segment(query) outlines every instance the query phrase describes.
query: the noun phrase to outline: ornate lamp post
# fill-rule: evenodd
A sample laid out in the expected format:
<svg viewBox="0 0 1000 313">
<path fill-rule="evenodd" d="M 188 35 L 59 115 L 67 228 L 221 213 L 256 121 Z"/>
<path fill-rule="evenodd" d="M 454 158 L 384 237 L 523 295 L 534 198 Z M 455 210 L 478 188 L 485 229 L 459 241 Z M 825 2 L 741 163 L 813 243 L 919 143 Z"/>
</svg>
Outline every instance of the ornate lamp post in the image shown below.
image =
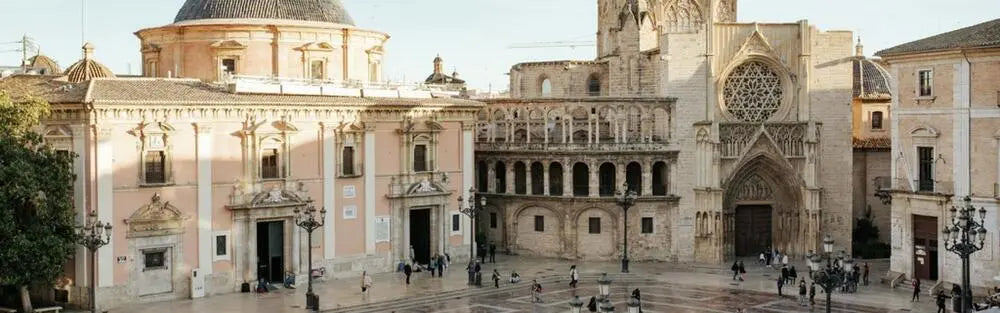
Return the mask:
<svg viewBox="0 0 1000 313">
<path fill-rule="evenodd" d="M 78 243 L 87 248 L 90 253 L 92 268 L 90 274 L 90 291 L 91 313 L 97 313 L 96 292 L 96 274 L 97 266 L 96 253 L 99 248 L 108 244 L 112 233 L 112 224 L 102 222 L 97 220 L 97 215 L 95 211 L 90 211 L 89 217 L 84 226 L 78 227 L 78 234 L 79 236 Z"/>
<path fill-rule="evenodd" d="M 612 281 L 607 275 L 607 273 L 602 273 L 601 277 L 598 280 L 599 291 L 599 295 L 601 300 L 608 300 L 610 297 L 610 288 Z"/>
<path fill-rule="evenodd" d="M 611 301 L 607 299 L 605 299 L 600 306 L 600 312 L 607 313 L 614 313 L 615 308 Z"/>
<path fill-rule="evenodd" d="M 621 263 L 622 273 L 629 273 L 628 244 L 628 209 L 633 206 L 638 196 L 636 192 L 628 189 L 627 183 L 622 185 L 622 189 L 616 193 L 616 200 L 618 205 L 622 207 L 624 213 L 623 217 L 624 223 L 624 231 L 623 229 L 624 237 L 623 244 L 624 248 Z"/>
<path fill-rule="evenodd" d="M 574 298 L 569 301 L 570 308 L 570 312 L 573 313 L 581 313 L 582 307 L 584 303 L 583 302 L 579 297 L 580 296 L 575 296 Z"/>
<path fill-rule="evenodd" d="M 812 254 L 809 259 L 815 267 L 812 274 L 813 280 L 823 288 L 826 294 L 826 312 L 831 313 L 831 293 L 845 282 L 845 277 L 846 273 L 843 266 L 836 266 L 834 261 L 842 261 L 846 256 L 842 250 L 840 256 L 833 257 L 833 249 L 834 241 L 830 235 L 826 235 L 823 241 L 823 252 L 819 254 Z M 821 262 L 826 261 L 826 265 L 824 268 Z M 846 265 L 846 262 L 841 262 Z"/>
<path fill-rule="evenodd" d="M 961 207 L 954 207 L 950 208 L 951 216 L 950 227 L 947 222 L 943 232 L 946 249 L 958 255 L 962 261 L 962 300 L 961 313 L 971 312 L 971 307 L 972 298 L 970 278 L 970 256 L 983 248 L 987 232 L 985 225 L 986 210 L 982 207 L 978 209 L 979 221 L 975 219 L 976 208 L 971 203 L 972 198 L 967 195 L 964 199 L 965 205 Z"/>
<path fill-rule="evenodd" d="M 469 189 L 469 198 L 465 199 L 461 196 L 458 197 L 458 201 L 459 211 L 467 216 L 471 219 L 471 226 L 470 231 L 472 237 L 470 247 L 470 258 L 469 263 L 472 264 L 475 259 L 476 235 L 475 231 L 476 221 L 479 211 L 486 206 L 486 196 L 480 196 L 478 206 L 475 200 L 477 190 L 473 187 Z"/>
<path fill-rule="evenodd" d="M 304 211 L 296 207 L 293 211 L 295 216 L 295 224 L 306 231 L 308 235 L 308 246 L 307 250 L 308 264 L 309 269 L 308 274 L 308 286 L 306 296 L 306 310 L 318 311 L 319 307 L 319 297 L 313 292 L 312 246 L 312 232 L 324 225 L 325 217 L 327 211 L 323 207 L 320 211 L 320 217 L 318 221 L 316 218 L 316 209 L 310 204 Z"/>
</svg>

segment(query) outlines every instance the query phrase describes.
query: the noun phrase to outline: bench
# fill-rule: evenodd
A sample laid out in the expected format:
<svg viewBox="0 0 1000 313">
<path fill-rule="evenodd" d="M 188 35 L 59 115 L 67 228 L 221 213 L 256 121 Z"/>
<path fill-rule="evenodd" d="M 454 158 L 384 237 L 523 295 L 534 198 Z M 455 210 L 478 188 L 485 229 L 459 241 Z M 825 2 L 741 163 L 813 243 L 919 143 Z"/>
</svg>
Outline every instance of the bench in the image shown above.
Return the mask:
<svg viewBox="0 0 1000 313">
<path fill-rule="evenodd" d="M 34 312 L 39 313 L 44 313 L 48 312 L 55 313 L 60 313 L 63 308 L 58 306 L 52 306 L 54 307 L 50 307 L 38 308 L 34 309 Z"/>
<path fill-rule="evenodd" d="M 0 313 L 17 313 L 17 310 L 12 309 L 4 307 L 0 307 Z"/>
</svg>

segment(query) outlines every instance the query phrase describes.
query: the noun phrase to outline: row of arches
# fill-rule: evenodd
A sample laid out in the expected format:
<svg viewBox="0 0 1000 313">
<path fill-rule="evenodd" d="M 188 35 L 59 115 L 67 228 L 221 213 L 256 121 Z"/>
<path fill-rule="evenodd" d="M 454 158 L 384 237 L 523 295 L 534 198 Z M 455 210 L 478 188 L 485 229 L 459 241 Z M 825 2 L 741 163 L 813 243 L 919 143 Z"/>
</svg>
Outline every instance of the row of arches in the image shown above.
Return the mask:
<svg viewBox="0 0 1000 313">
<path fill-rule="evenodd" d="M 607 95 L 602 92 L 602 82 L 599 73 L 593 73 L 586 78 L 586 95 L 593 97 Z M 542 74 L 538 76 L 537 91 L 541 97 L 553 97 L 553 85 L 552 80 L 547 74 Z"/>
<path fill-rule="evenodd" d="M 479 161 L 477 165 L 477 189 L 498 194 L 510 193 L 522 195 L 589 197 L 593 196 L 604 197 L 614 196 L 616 192 L 621 191 L 623 187 L 640 195 L 665 196 L 669 194 L 668 178 L 671 166 L 665 161 L 657 161 L 645 167 L 641 161 L 632 161 L 627 163 L 609 162 L 596 163 L 576 162 L 567 167 L 557 161 L 548 162 L 536 161 L 495 161 L 491 164 L 486 161 Z"/>
<path fill-rule="evenodd" d="M 506 108 L 489 108 L 480 112 L 479 116 L 477 140 L 481 142 L 508 142 L 579 143 L 606 143 L 667 142 L 670 138 L 671 117 L 666 105 L 611 105 L 584 105 L 562 106 L 547 108 L 520 107 Z"/>
</svg>

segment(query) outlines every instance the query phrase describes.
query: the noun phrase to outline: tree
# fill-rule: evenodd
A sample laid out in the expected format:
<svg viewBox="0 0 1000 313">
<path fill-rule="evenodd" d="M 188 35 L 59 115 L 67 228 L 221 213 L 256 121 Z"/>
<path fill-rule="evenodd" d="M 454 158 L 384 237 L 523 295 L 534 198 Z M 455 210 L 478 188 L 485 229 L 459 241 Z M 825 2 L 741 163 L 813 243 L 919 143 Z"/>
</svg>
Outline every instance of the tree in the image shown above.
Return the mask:
<svg viewBox="0 0 1000 313">
<path fill-rule="evenodd" d="M 27 287 L 38 284 L 49 285 L 63 274 L 63 266 L 73 252 L 77 239 L 72 202 L 72 184 L 74 177 L 71 166 L 73 155 L 56 152 L 44 143 L 41 136 L 31 131 L 48 113 L 48 104 L 44 101 L 32 98 L 13 100 L 4 92 L 0 90 L 0 239 L 0 272 L 0 284 L 16 286 L 20 292 L 24 312 L 33 312 Z"/>
</svg>

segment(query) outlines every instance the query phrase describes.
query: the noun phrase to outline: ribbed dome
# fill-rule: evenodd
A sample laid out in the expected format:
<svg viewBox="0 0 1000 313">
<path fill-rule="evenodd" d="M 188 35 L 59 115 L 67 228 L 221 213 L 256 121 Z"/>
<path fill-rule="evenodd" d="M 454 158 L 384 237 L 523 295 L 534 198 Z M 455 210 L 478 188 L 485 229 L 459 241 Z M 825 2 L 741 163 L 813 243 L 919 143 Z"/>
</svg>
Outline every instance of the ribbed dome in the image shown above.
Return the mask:
<svg viewBox="0 0 1000 313">
<path fill-rule="evenodd" d="M 354 22 L 339 0 L 187 0 L 176 15 L 175 22 L 206 19 L 278 19 L 321 22 L 354 25 Z"/>
<path fill-rule="evenodd" d="M 44 70 L 43 74 L 52 75 L 56 75 L 60 73 L 61 69 L 55 61 L 48 57 L 41 54 L 39 54 L 29 59 L 29 63 L 30 67 L 35 68 L 40 68 Z"/>
<path fill-rule="evenodd" d="M 853 63 L 853 94 L 854 98 L 866 100 L 890 100 L 892 96 L 890 84 L 891 80 L 890 74 L 881 66 L 869 59 L 862 57 L 856 57 Z"/>
<path fill-rule="evenodd" d="M 70 66 L 66 70 L 65 74 L 69 82 L 76 83 L 87 81 L 96 78 L 111 77 L 115 77 L 112 71 L 104 65 L 93 59 L 94 45 L 87 43 L 83 46 L 84 54 L 84 58 Z"/>
</svg>

